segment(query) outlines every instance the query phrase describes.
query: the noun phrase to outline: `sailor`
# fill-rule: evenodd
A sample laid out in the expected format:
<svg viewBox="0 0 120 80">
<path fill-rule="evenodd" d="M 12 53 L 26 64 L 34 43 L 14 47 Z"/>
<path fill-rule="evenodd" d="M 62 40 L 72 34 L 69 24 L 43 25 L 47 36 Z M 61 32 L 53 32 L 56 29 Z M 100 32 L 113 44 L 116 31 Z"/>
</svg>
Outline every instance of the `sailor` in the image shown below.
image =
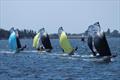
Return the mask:
<svg viewBox="0 0 120 80">
<path fill-rule="evenodd" d="M 85 37 L 82 33 L 81 40 L 83 42 L 85 42 Z"/>
</svg>

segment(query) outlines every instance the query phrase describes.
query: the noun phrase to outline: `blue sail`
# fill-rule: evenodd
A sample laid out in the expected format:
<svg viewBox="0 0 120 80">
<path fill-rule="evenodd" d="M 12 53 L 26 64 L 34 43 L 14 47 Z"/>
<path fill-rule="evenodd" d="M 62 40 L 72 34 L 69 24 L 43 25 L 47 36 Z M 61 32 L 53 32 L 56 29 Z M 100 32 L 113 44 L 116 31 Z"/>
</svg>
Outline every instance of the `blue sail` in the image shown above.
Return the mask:
<svg viewBox="0 0 120 80">
<path fill-rule="evenodd" d="M 17 48 L 17 44 L 16 35 L 14 31 L 10 34 L 9 41 L 9 46 L 11 50 L 16 51 Z"/>
</svg>

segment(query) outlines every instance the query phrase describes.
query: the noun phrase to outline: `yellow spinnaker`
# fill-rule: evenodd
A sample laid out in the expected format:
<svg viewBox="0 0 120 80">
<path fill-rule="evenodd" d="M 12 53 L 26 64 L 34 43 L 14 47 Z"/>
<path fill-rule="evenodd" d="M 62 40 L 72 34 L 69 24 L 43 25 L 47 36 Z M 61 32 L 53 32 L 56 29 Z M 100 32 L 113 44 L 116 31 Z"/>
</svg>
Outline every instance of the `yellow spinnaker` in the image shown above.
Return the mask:
<svg viewBox="0 0 120 80">
<path fill-rule="evenodd" d="M 69 41 L 65 32 L 62 32 L 60 36 L 60 46 L 61 46 L 65 53 L 71 53 L 73 50 L 73 48 L 71 44 L 70 45 L 70 41 Z"/>
<path fill-rule="evenodd" d="M 38 48 L 39 44 L 39 39 L 40 33 L 36 33 L 38 34 L 34 37 L 33 42 L 33 46 L 34 48 Z"/>
</svg>

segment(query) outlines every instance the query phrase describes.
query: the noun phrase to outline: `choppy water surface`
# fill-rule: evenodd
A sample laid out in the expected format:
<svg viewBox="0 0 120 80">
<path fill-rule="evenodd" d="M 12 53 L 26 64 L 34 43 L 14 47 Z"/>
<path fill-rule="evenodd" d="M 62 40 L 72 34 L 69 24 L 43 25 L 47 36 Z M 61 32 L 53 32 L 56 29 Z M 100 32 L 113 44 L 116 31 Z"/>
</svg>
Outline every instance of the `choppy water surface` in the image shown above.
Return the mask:
<svg viewBox="0 0 120 80">
<path fill-rule="evenodd" d="M 0 40 L 0 80 L 120 80 L 120 42 L 120 38 L 109 38 L 108 41 L 111 49 L 113 53 L 117 53 L 119 55 L 115 58 L 113 58 L 112 62 L 108 63 L 101 63 L 95 62 L 88 58 L 90 56 L 90 52 L 91 53 L 86 44 L 77 39 L 76 41 L 75 39 L 71 40 L 71 41 L 74 47 L 77 46 L 79 47 L 78 51 L 76 51 L 76 55 L 72 56 L 70 56 L 63 54 L 59 46 L 58 40 L 52 40 L 52 44 L 54 48 L 52 52 L 53 53 L 43 53 L 35 51 L 31 46 L 32 46 L 32 40 L 25 39 L 20 41 L 24 44 L 27 44 L 27 48 L 25 51 L 15 54 L 14 53 L 9 51 L 8 44 L 7 46 L 8 42 L 5 40 Z"/>
</svg>

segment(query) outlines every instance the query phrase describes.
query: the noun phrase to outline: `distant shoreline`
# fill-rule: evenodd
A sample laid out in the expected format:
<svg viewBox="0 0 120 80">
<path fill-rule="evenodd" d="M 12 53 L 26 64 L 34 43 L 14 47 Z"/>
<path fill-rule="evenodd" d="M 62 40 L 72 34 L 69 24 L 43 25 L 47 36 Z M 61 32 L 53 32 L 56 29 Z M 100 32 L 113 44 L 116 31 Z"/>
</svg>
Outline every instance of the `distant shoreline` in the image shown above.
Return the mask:
<svg viewBox="0 0 120 80">
<path fill-rule="evenodd" d="M 20 39 L 33 39 L 37 32 L 36 32 L 32 30 L 26 30 L 28 29 L 21 30 L 17 29 L 19 34 Z M 8 39 L 10 34 L 11 33 L 7 30 L 3 30 L 5 29 L 0 28 L 0 40 Z M 120 32 L 117 30 L 113 30 L 111 33 L 109 28 L 105 33 L 107 37 L 119 37 L 120 39 Z M 83 35 L 86 35 L 86 30 L 85 33 L 78 33 L 80 34 L 75 33 L 71 34 L 72 33 L 67 33 L 69 39 L 81 39 L 82 34 Z M 56 33 L 51 33 L 53 34 L 49 34 L 50 39 L 58 39 L 58 34 Z"/>
</svg>

